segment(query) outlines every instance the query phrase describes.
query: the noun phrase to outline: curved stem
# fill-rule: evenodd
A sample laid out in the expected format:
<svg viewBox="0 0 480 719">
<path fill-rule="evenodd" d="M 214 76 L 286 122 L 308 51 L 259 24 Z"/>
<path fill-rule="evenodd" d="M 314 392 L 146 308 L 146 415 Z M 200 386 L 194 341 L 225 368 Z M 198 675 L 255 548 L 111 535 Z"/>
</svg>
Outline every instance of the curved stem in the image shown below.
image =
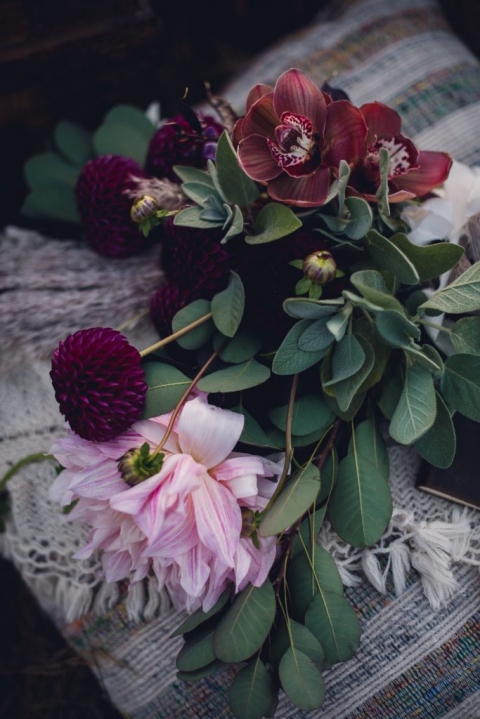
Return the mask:
<svg viewBox="0 0 480 719">
<path fill-rule="evenodd" d="M 210 312 L 179 330 L 173 333 L 167 337 L 140 351 L 140 356 L 143 357 L 160 348 L 174 341 L 185 334 L 208 321 L 212 317 L 212 313 Z"/>
<path fill-rule="evenodd" d="M 37 453 L 31 454 L 23 458 L 13 465 L 4 475 L 0 480 L 0 491 L 4 490 L 10 478 L 16 474 L 22 467 L 31 463 L 47 460 L 55 460 L 55 456 L 41 452 Z"/>
</svg>

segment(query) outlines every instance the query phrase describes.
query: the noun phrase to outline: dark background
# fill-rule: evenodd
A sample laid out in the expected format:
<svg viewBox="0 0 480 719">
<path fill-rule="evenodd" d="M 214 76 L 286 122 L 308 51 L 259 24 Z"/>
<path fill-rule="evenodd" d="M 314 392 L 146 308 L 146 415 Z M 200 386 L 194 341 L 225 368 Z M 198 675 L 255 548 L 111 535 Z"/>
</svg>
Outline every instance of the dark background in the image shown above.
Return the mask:
<svg viewBox="0 0 480 719">
<path fill-rule="evenodd" d="M 203 99 L 203 82 L 208 79 L 215 93 L 233 73 L 240 71 L 250 57 L 286 33 L 307 25 L 327 0 L 229 0 L 206 2 L 181 0 L 0 0 L 0 227 L 7 223 L 30 224 L 18 213 L 26 194 L 21 167 L 29 155 L 45 150 L 54 125 L 63 118 L 75 121 L 90 129 L 97 127 L 105 113 L 115 104 L 126 102 L 144 108 L 152 101 L 161 100 L 163 116 L 174 114 L 187 86 L 191 103 Z M 38 608 L 11 565 L 0 560 L 0 719 L 88 719 L 121 717 L 107 702 L 82 659 L 73 654 Z M 467 44 L 480 56 L 480 3 L 476 0 L 440 0 L 449 20 Z"/>
</svg>

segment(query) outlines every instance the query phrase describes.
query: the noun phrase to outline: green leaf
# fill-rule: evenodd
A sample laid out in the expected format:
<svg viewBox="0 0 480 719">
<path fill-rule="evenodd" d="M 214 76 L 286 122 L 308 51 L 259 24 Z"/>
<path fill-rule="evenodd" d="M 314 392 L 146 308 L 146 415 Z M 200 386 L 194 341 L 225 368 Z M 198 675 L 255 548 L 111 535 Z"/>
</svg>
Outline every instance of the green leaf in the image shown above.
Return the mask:
<svg viewBox="0 0 480 719">
<path fill-rule="evenodd" d="M 480 308 L 480 262 L 476 262 L 448 286 L 436 293 L 426 302 L 420 305 L 420 309 L 436 309 L 442 312 L 454 314 L 471 312 Z"/>
<path fill-rule="evenodd" d="M 179 671 L 176 676 L 180 680 L 188 683 L 193 682 L 199 681 L 215 672 L 224 666 L 223 663 L 218 660 L 215 660 L 209 664 L 194 671 L 188 672 Z"/>
<path fill-rule="evenodd" d="M 342 410 L 339 405 L 335 397 L 325 394 L 324 397 L 325 401 L 335 414 L 337 416 L 344 421 L 350 421 L 357 413 L 361 407 L 365 398 L 365 394 L 363 393 L 353 395 L 354 396 L 347 410 Z"/>
<path fill-rule="evenodd" d="M 333 334 L 335 339 L 340 342 L 346 331 L 348 323 L 353 310 L 352 304 L 346 304 L 343 309 L 339 311 L 336 315 L 328 319 L 326 325 L 329 331 Z"/>
<path fill-rule="evenodd" d="M 204 229 L 210 229 L 215 227 L 219 227 L 223 225 L 223 220 L 213 221 L 205 219 L 201 216 L 202 212 L 203 212 L 201 208 L 197 206 L 193 206 L 182 210 L 174 216 L 174 224 L 180 226 Z"/>
<path fill-rule="evenodd" d="M 402 314 L 395 310 L 385 310 L 376 316 L 376 326 L 379 333 L 388 344 L 394 347 L 409 348 L 412 340 L 419 340 L 421 335 L 420 329 L 415 324 L 411 322 Z"/>
<path fill-rule="evenodd" d="M 190 632 L 196 629 L 200 625 L 205 622 L 220 611 L 226 604 L 230 596 L 232 588 L 230 585 L 221 595 L 213 607 L 205 613 L 201 607 L 188 616 L 170 636 L 173 638 Z"/>
<path fill-rule="evenodd" d="M 335 562 L 330 554 L 324 549 L 316 544 L 313 544 L 313 560 L 311 555 L 312 545 L 308 546 L 309 553 L 308 557 L 305 553 L 298 554 L 291 562 L 287 571 L 287 581 L 288 589 L 291 599 L 293 616 L 299 621 L 303 621 L 310 602 L 317 593 L 327 591 L 332 594 L 343 596 L 343 585 Z"/>
<path fill-rule="evenodd" d="M 414 358 L 415 362 L 429 371 L 435 379 L 441 377 L 444 371 L 444 366 L 443 361 L 438 351 L 431 345 L 426 344 L 420 347 L 417 345 L 413 345 L 405 348 L 406 352 L 412 357 Z"/>
<path fill-rule="evenodd" d="M 213 650 L 213 642 L 214 628 L 208 627 L 199 630 L 190 638 L 185 642 L 176 659 L 176 667 L 181 671 L 194 671 L 206 666 L 215 660 L 215 656 Z"/>
<path fill-rule="evenodd" d="M 237 155 L 227 132 L 225 130 L 220 137 L 217 144 L 215 161 L 218 181 L 227 200 L 232 204 L 245 205 L 255 200 L 259 195 L 259 191 L 255 183 L 249 178 L 241 167 L 239 163 Z"/>
<path fill-rule="evenodd" d="M 214 184 L 211 176 L 206 171 L 187 166 L 175 165 L 172 169 L 184 183 L 191 182 L 201 183 L 208 186 L 214 190 Z"/>
<path fill-rule="evenodd" d="M 448 468 L 452 463 L 455 456 L 456 448 L 456 436 L 454 427 L 449 410 L 440 394 L 436 393 L 437 410 L 434 424 L 414 445 L 419 454 L 432 465 L 444 469 Z"/>
<path fill-rule="evenodd" d="M 403 284 L 418 284 L 420 277 L 414 265 L 404 253 L 392 242 L 383 236 L 375 230 L 370 230 L 367 235 L 368 247 L 371 256 L 378 266 L 390 272 L 400 280 Z"/>
<path fill-rule="evenodd" d="M 403 384 L 400 375 L 397 373 L 394 377 L 386 379 L 382 384 L 380 397 L 378 403 L 379 408 L 387 419 L 391 420 L 398 404 L 403 390 Z"/>
<path fill-rule="evenodd" d="M 382 147 L 379 152 L 379 165 L 380 183 L 376 193 L 376 198 L 378 205 L 379 215 L 387 217 L 390 215 L 389 200 L 389 182 L 390 156 L 388 151 L 386 148 Z"/>
<path fill-rule="evenodd" d="M 268 578 L 261 587 L 248 586 L 238 594 L 229 610 L 224 614 L 216 628 L 213 639 L 213 646 L 216 657 L 227 663 L 243 661 L 253 655 L 263 644 L 271 628 L 275 616 L 276 606 L 275 592 L 271 583 Z"/>
<path fill-rule="evenodd" d="M 384 477 L 371 461 L 359 452 L 358 443 L 354 442 L 351 452 L 340 462 L 338 478 L 331 497 L 328 509 L 329 517 L 333 527 L 343 540 L 357 547 L 363 547 L 375 544 L 384 532 L 390 520 L 392 509 L 392 505 L 389 487 Z"/>
<path fill-rule="evenodd" d="M 330 665 L 350 659 L 356 653 L 360 639 L 360 626 L 354 610 L 349 603 L 343 596 L 322 590 L 314 596 L 309 605 L 305 617 L 305 624 L 319 641 L 324 649 L 325 653 L 325 664 Z"/>
<path fill-rule="evenodd" d="M 301 221 L 286 205 L 272 202 L 263 207 L 259 213 L 255 221 L 256 235 L 246 235 L 245 239 L 248 244 L 254 245 L 267 243 L 286 236 L 290 234 L 303 225 Z"/>
<path fill-rule="evenodd" d="M 144 136 L 149 142 L 155 132 L 155 127 L 142 110 L 132 105 L 122 104 L 112 108 L 104 117 L 103 124 L 109 125 L 111 124 L 116 125 L 120 124 L 126 127 L 127 132 L 134 131 Z"/>
<path fill-rule="evenodd" d="M 160 362 L 150 362 L 143 365 L 145 373 L 145 380 L 148 386 L 146 397 L 146 401 L 142 415 L 143 420 L 159 416 L 168 412 L 175 408 L 187 388 L 191 383 L 191 379 L 174 367 Z"/>
<path fill-rule="evenodd" d="M 308 352 L 313 352 L 325 350 L 331 345 L 334 340 L 334 336 L 326 326 L 330 315 L 327 315 L 315 321 L 307 328 L 299 338 L 298 345 L 301 350 Z"/>
<path fill-rule="evenodd" d="M 317 547 L 316 542 L 318 534 L 324 520 L 326 512 L 326 504 L 316 511 L 310 510 L 301 523 L 293 544 L 291 556 L 293 558 L 306 551 L 311 558 L 312 555 L 312 546 Z M 321 482 L 321 489 L 323 490 L 324 484 L 330 482 L 331 475 L 325 476 L 325 467 L 323 468 Z M 320 492 L 316 501 L 317 505 L 321 504 Z M 326 496 L 329 496 L 328 490 Z"/>
<path fill-rule="evenodd" d="M 375 325 L 368 321 L 366 317 L 361 317 L 356 319 L 353 325 L 353 332 L 362 343 L 368 359 L 368 352 L 365 345 L 365 342 L 374 355 L 374 362 L 373 367 L 360 386 L 358 392 L 365 392 L 373 386 L 382 380 L 388 361 L 391 355 L 391 348 L 385 344 L 377 330 Z"/>
<path fill-rule="evenodd" d="M 404 310 L 401 304 L 390 294 L 383 278 L 381 274 L 374 270 L 363 270 L 355 272 L 351 275 L 350 280 L 356 289 L 371 303 L 384 309 L 394 309 L 404 314 Z"/>
<path fill-rule="evenodd" d="M 345 229 L 345 235 L 352 240 L 359 240 L 363 238 L 369 230 L 373 220 L 373 216 L 371 208 L 368 202 L 360 198 L 354 197 L 350 197 L 345 200 L 345 204 L 350 214 L 351 219 Z"/>
<path fill-rule="evenodd" d="M 297 295 L 301 295 L 307 292 L 311 289 L 312 285 L 312 280 L 306 277 L 302 277 L 295 285 L 295 292 Z"/>
<path fill-rule="evenodd" d="M 229 342 L 219 355 L 224 362 L 235 364 L 241 363 L 246 361 L 257 354 L 261 348 L 262 344 L 258 337 L 248 329 L 240 328 L 233 338 Z M 220 333 L 216 333 L 213 343 L 214 349 L 218 349 L 226 337 Z"/>
<path fill-rule="evenodd" d="M 292 421 L 292 434 L 302 436 L 317 432 L 322 429 L 326 429 L 333 419 L 333 415 L 331 411 L 324 402 L 320 392 L 304 395 L 295 401 L 293 406 Z M 288 408 L 288 404 L 284 406 L 270 410 L 269 416 L 274 425 L 284 432 L 286 431 Z"/>
<path fill-rule="evenodd" d="M 303 333 L 311 324 L 310 320 L 305 319 L 296 323 L 288 333 L 276 353 L 272 365 L 272 370 L 275 374 L 282 375 L 289 375 L 299 373 L 318 363 L 324 356 L 327 350 L 322 350 L 315 352 L 307 352 L 301 349 L 298 344 L 299 340 Z"/>
<path fill-rule="evenodd" d="M 291 317 L 302 319 L 317 319 L 334 314 L 338 311 L 338 307 L 344 304 L 343 298 L 339 298 L 335 300 L 324 300 L 320 301 L 304 298 L 289 298 L 284 301 L 283 306 L 284 311 Z"/>
<path fill-rule="evenodd" d="M 118 155 L 135 160 L 143 168 L 148 150 L 149 138 L 145 134 L 135 128 L 122 123 L 104 122 L 94 134 L 92 140 L 94 149 L 96 156 L 108 155 L 109 154 Z"/>
<path fill-rule="evenodd" d="M 293 645 L 296 650 L 303 652 L 316 665 L 318 669 L 322 668 L 324 661 L 324 652 L 322 647 L 310 630 L 303 624 L 289 618 L 289 632 L 285 623 L 281 625 L 280 629 L 276 632 L 272 645 L 271 660 L 274 665 L 278 666 L 284 653 Z"/>
<path fill-rule="evenodd" d="M 197 204 L 203 207 L 209 199 L 216 191 L 210 186 L 201 182 L 191 181 L 182 184 L 182 191 L 187 197 Z"/>
<path fill-rule="evenodd" d="M 401 444 L 409 445 L 419 439 L 434 423 L 436 414 L 436 404 L 434 387 L 432 377 L 428 370 L 414 363 L 407 371 L 400 400 L 392 417 L 389 429 L 390 434 L 393 439 Z"/>
<path fill-rule="evenodd" d="M 269 379 L 270 375 L 270 370 L 266 366 L 261 364 L 252 358 L 246 362 L 241 363 L 222 370 L 214 372 L 202 378 L 197 385 L 199 389 L 206 392 L 230 392 L 239 391 L 259 385 Z"/>
<path fill-rule="evenodd" d="M 294 647 L 290 647 L 283 656 L 279 666 L 279 676 L 283 689 L 290 700 L 298 707 L 305 710 L 312 710 L 321 706 L 324 699 L 324 686 L 322 677 L 318 669 L 309 657 Z"/>
<path fill-rule="evenodd" d="M 480 355 L 480 317 L 469 317 L 458 320 L 453 326 L 449 337 L 457 353 L 463 353 L 467 354 Z"/>
<path fill-rule="evenodd" d="M 440 386 L 443 397 L 451 409 L 457 410 L 463 415 L 475 421 L 480 423 L 480 357 L 468 354 L 457 354 L 448 358 L 445 363 L 445 372 L 441 380 Z"/>
<path fill-rule="evenodd" d="M 230 274 L 229 282 L 227 288 L 213 297 L 211 304 L 212 315 L 213 321 L 218 329 L 227 337 L 232 338 L 238 329 L 243 316 L 245 304 L 245 293 L 243 284 L 238 274 L 232 271 Z"/>
<path fill-rule="evenodd" d="M 228 230 L 221 242 L 224 243 L 230 238 L 235 236 L 243 232 L 244 226 L 244 218 L 241 210 L 238 205 L 234 205 L 233 217 Z"/>
<path fill-rule="evenodd" d="M 259 525 L 258 532 L 261 536 L 265 537 L 278 534 L 294 523 L 297 519 L 303 515 L 314 502 L 320 489 L 320 474 L 318 468 L 310 463 L 303 469 L 297 470 L 286 483 L 273 505 L 266 510 Z"/>
<path fill-rule="evenodd" d="M 354 375 L 362 368 L 366 359 L 365 351 L 359 341 L 353 334 L 342 338 L 337 344 L 334 350 L 331 363 L 331 367 L 332 379 L 323 385 L 325 387 L 338 382 Z"/>
<path fill-rule="evenodd" d="M 31 157 L 25 164 L 24 170 L 26 182 L 30 189 L 44 189 L 52 186 L 64 189 L 75 187 L 79 173 L 79 168 L 73 166 L 58 155 L 53 153 L 44 153 Z"/>
<path fill-rule="evenodd" d="M 80 223 L 80 218 L 77 207 L 73 190 L 71 187 L 61 184 L 42 187 L 36 187 L 27 198 L 26 209 L 31 210 L 35 209 L 37 216 L 52 218 L 66 222 L 75 223 Z"/>
<path fill-rule="evenodd" d="M 85 130 L 78 124 L 66 121 L 62 121 L 55 126 L 54 135 L 54 142 L 59 152 L 70 162 L 74 165 L 80 168 L 93 156 L 93 150 L 90 133 Z"/>
<path fill-rule="evenodd" d="M 461 258 L 464 253 L 463 248 L 458 245 L 447 242 L 440 242 L 425 246 L 420 246 L 415 244 L 403 233 L 396 233 L 389 239 L 414 265 L 422 282 L 436 278 L 454 267 Z"/>
<path fill-rule="evenodd" d="M 350 175 L 351 170 L 349 165 L 346 161 L 342 159 L 339 164 L 338 183 L 338 191 L 339 213 L 340 216 L 343 216 L 344 212 L 345 196 L 346 189 Z"/>
<path fill-rule="evenodd" d="M 389 459 L 387 449 L 384 441 L 378 429 L 377 423 L 371 417 L 356 425 L 355 432 L 355 442 L 358 453 L 362 455 L 373 464 L 387 482 L 389 478 Z M 348 452 L 353 452 L 353 436 L 350 441 Z"/>
<path fill-rule="evenodd" d="M 245 419 L 243 430 L 239 440 L 241 442 L 259 447 L 265 447 L 274 449 L 278 449 L 283 446 L 283 442 L 279 445 L 272 441 L 262 428 L 255 418 L 241 405 L 236 405 L 231 411 L 237 412 L 243 415 Z"/>
<path fill-rule="evenodd" d="M 353 375 L 338 382 L 334 385 L 335 393 L 335 398 L 341 411 L 347 412 L 358 392 L 363 393 L 364 385 L 375 366 L 375 352 L 371 345 L 362 337 L 358 335 L 358 341 L 363 350 L 365 359 L 363 365 Z"/>
<path fill-rule="evenodd" d="M 356 307 L 360 307 L 369 310 L 373 312 L 378 312 L 384 310 L 380 305 L 376 305 L 371 302 L 363 297 L 360 296 L 347 290 L 343 290 L 342 293 L 346 300 Z"/>
<path fill-rule="evenodd" d="M 209 313 L 211 309 L 210 301 L 199 299 L 185 306 L 174 315 L 172 322 L 172 332 L 176 332 Z M 179 345 L 185 349 L 190 350 L 197 349 L 201 347 L 211 338 L 215 331 L 214 322 L 210 319 L 205 322 L 176 340 Z"/>
<path fill-rule="evenodd" d="M 239 671 L 230 687 L 228 693 L 230 706 L 237 719 L 260 719 L 267 714 L 275 694 L 272 676 L 258 656 L 244 668 Z"/>
</svg>

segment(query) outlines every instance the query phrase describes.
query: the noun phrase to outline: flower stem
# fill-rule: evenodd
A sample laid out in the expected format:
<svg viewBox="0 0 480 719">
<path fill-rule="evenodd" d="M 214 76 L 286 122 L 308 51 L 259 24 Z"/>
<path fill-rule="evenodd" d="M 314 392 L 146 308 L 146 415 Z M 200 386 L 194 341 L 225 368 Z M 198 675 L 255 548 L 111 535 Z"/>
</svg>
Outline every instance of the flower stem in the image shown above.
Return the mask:
<svg viewBox="0 0 480 719">
<path fill-rule="evenodd" d="M 3 476 L 0 480 L 0 492 L 4 490 L 7 484 L 11 477 L 15 475 L 22 467 L 31 463 L 38 462 L 46 460 L 53 460 L 56 458 L 52 455 L 41 452 L 37 453 L 31 454 L 23 458 L 13 465 Z"/>
<path fill-rule="evenodd" d="M 425 326 L 430 327 L 432 328 L 448 334 L 452 334 L 452 329 L 434 323 L 423 319 L 417 319 L 417 322 Z"/>
<path fill-rule="evenodd" d="M 120 332 L 123 332 L 133 325 L 138 321 L 149 314 L 149 310 L 145 308 L 145 310 L 130 318 L 117 327 L 116 330 Z"/>
<path fill-rule="evenodd" d="M 293 407 L 295 399 L 298 382 L 298 374 L 294 374 L 292 383 L 287 411 L 285 438 L 285 460 L 283 470 L 277 486 L 264 511 L 265 512 L 270 508 L 282 490 L 287 478 L 293 451 L 291 437 L 293 414 Z"/>
<path fill-rule="evenodd" d="M 212 317 L 212 313 L 210 312 L 177 331 L 141 351 L 139 356 L 143 357 L 168 344 L 206 322 Z"/>
</svg>

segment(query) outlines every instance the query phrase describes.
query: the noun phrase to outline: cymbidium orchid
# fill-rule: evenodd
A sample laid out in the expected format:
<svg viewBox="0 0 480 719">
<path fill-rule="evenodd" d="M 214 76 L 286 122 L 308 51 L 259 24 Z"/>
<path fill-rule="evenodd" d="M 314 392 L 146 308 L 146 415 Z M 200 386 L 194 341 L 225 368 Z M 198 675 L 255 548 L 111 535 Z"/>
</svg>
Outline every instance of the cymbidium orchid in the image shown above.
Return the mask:
<svg viewBox="0 0 480 719">
<path fill-rule="evenodd" d="M 341 100 L 333 102 L 330 96 L 322 92 L 316 84 L 297 69 L 291 69 L 280 76 L 273 90 L 265 85 L 256 85 L 247 98 L 247 113 L 235 128 L 234 137 L 238 143 L 238 155 L 244 171 L 253 179 L 267 185 L 267 192 L 272 199 L 291 205 L 303 207 L 314 207 L 322 205 L 328 194 L 331 177 L 330 168 L 337 168 L 342 159 L 352 164 L 364 155 L 367 128 L 362 115 L 349 101 Z"/>
<path fill-rule="evenodd" d="M 368 127 L 366 154 L 361 161 L 356 163 L 349 181 L 349 194 L 363 197 L 370 201 L 376 201 L 376 193 L 381 181 L 379 163 L 380 151 L 383 147 L 389 154 L 388 180 L 389 184 L 389 202 L 399 202 L 428 194 L 432 189 L 441 185 L 448 176 L 452 161 L 451 157 L 445 152 L 419 151 L 412 141 L 401 133 L 401 118 L 396 111 L 378 102 L 361 105 L 360 110 Z"/>
</svg>

